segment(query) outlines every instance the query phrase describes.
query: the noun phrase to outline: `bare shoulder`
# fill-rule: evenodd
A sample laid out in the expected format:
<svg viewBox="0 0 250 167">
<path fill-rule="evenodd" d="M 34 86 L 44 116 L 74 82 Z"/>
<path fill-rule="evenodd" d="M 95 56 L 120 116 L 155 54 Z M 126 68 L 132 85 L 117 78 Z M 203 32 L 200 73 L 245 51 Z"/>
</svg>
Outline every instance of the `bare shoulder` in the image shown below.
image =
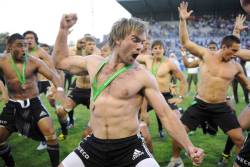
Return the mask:
<svg viewBox="0 0 250 167">
<path fill-rule="evenodd" d="M 7 63 L 5 62 L 9 60 L 8 59 L 9 55 L 5 53 L 5 55 L 4 53 L 1 57 L 0 55 L 0 65 L 3 66 L 3 65 Z"/>
<path fill-rule="evenodd" d="M 28 62 L 31 66 L 32 64 L 34 68 L 35 65 L 35 67 L 39 67 L 43 65 L 46 65 L 44 61 L 39 58 L 35 56 L 29 55 L 28 58 Z"/>
<path fill-rule="evenodd" d="M 155 77 L 151 74 L 149 70 L 148 70 L 144 67 L 137 63 L 135 63 L 134 68 L 136 75 L 136 79 L 144 85 L 144 87 L 149 87 L 149 86 L 151 87 L 153 85 L 157 85 L 157 83 Z"/>
</svg>

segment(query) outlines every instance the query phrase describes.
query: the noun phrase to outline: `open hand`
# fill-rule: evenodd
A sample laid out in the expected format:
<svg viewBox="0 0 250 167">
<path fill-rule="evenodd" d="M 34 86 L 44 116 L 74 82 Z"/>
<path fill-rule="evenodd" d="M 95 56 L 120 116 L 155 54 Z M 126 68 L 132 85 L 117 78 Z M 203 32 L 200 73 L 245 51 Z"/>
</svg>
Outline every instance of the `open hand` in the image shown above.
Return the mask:
<svg viewBox="0 0 250 167">
<path fill-rule="evenodd" d="M 241 31 L 247 28 L 249 27 L 244 25 L 244 21 L 246 20 L 246 16 L 242 14 L 240 14 L 236 17 L 235 26 L 234 28 L 237 30 Z"/>
<path fill-rule="evenodd" d="M 188 11 L 190 12 L 187 11 L 188 5 L 188 3 L 186 2 L 181 2 L 179 8 L 178 6 L 179 15 L 180 19 L 184 20 L 190 17 L 190 16 L 193 11 L 194 10 Z"/>
</svg>

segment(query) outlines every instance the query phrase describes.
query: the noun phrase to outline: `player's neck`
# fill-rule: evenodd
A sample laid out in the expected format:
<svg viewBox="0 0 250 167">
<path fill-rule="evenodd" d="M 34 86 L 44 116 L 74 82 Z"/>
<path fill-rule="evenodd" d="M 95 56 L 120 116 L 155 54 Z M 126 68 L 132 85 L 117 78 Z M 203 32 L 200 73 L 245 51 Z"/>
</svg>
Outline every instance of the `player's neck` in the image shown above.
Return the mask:
<svg viewBox="0 0 250 167">
<path fill-rule="evenodd" d="M 15 63 L 23 63 L 25 60 L 25 56 L 23 56 L 23 57 L 19 59 L 15 56 L 12 54 L 10 54 L 10 56 L 13 60 Z"/>
<path fill-rule="evenodd" d="M 161 62 L 163 60 L 163 56 L 161 57 L 157 56 L 153 56 L 153 61 L 156 62 Z"/>
<path fill-rule="evenodd" d="M 37 51 L 38 47 L 36 44 L 34 47 L 28 49 L 29 53 L 33 53 Z"/>
<path fill-rule="evenodd" d="M 116 70 L 121 68 L 125 66 L 125 63 L 121 60 L 119 55 L 114 53 L 114 52 L 109 56 L 108 61 L 110 63 L 108 63 L 110 67 L 111 67 Z"/>
</svg>

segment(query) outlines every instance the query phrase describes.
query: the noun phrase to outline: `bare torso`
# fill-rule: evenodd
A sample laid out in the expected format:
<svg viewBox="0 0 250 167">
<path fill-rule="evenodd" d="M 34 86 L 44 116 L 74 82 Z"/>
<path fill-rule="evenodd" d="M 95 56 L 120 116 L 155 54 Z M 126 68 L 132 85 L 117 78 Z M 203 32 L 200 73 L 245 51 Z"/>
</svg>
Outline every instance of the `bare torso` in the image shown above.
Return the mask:
<svg viewBox="0 0 250 167">
<path fill-rule="evenodd" d="M 170 67 L 171 61 L 167 59 L 163 58 L 163 61 L 153 61 L 153 58 L 148 56 L 145 62 L 147 69 L 151 71 L 153 64 L 153 63 L 157 65 L 155 66 L 159 66 L 157 71 L 156 76 L 155 76 L 158 83 L 159 88 L 161 92 L 170 92 L 170 86 L 172 76 L 171 73 L 171 69 Z"/>
<path fill-rule="evenodd" d="M 91 87 L 90 82 L 89 75 L 87 74 L 85 74 L 81 76 L 77 76 L 76 79 L 76 87 L 84 89 L 89 89 Z"/>
<path fill-rule="evenodd" d="M 36 63 L 32 57 L 29 57 L 27 62 L 26 69 L 26 82 L 22 87 L 18 79 L 15 71 L 12 67 L 11 63 L 10 62 L 10 55 L 5 54 L 1 59 L 0 64 L 1 72 L 3 73 L 6 83 L 10 99 L 23 100 L 29 98 L 33 98 L 39 95 L 37 84 L 37 67 Z M 20 63 L 16 63 L 16 64 L 20 71 L 22 71 L 22 64 Z"/>
<path fill-rule="evenodd" d="M 115 139 L 122 138 L 134 135 L 138 133 L 139 126 L 138 113 L 140 107 L 142 102 L 142 97 L 140 91 L 144 88 L 142 79 L 147 73 L 144 69 L 136 65 L 127 71 L 121 74 L 109 84 L 91 105 L 91 117 L 90 119 L 91 127 L 95 136 L 102 139 Z M 98 87 L 112 74 L 116 71 L 107 63 L 99 73 L 97 77 Z M 93 77 L 96 72 L 97 67 L 100 61 L 100 59 L 93 58 L 95 63 L 91 62 L 91 66 L 89 66 L 88 70 L 90 75 L 91 81 L 93 81 Z"/>
<path fill-rule="evenodd" d="M 215 55 L 208 55 L 204 56 L 200 63 L 200 76 L 198 86 L 198 93 L 197 97 L 209 103 L 218 103 L 225 102 L 226 100 L 227 92 L 230 85 L 232 81 L 235 77 L 238 72 L 239 72 L 237 66 L 236 62 L 233 60 L 228 61 L 230 62 L 225 62 L 221 61 L 219 57 L 218 52 L 216 52 Z"/>
</svg>

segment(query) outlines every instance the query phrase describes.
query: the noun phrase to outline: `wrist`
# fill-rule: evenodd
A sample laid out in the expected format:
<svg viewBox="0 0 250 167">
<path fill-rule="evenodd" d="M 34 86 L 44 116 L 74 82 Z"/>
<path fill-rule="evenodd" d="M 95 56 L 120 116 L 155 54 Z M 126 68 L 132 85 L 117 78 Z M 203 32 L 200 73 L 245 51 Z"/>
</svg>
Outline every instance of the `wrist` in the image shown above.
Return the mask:
<svg viewBox="0 0 250 167">
<path fill-rule="evenodd" d="M 62 87 L 57 87 L 57 89 L 55 90 L 62 92 L 64 91 L 64 88 Z"/>
</svg>

